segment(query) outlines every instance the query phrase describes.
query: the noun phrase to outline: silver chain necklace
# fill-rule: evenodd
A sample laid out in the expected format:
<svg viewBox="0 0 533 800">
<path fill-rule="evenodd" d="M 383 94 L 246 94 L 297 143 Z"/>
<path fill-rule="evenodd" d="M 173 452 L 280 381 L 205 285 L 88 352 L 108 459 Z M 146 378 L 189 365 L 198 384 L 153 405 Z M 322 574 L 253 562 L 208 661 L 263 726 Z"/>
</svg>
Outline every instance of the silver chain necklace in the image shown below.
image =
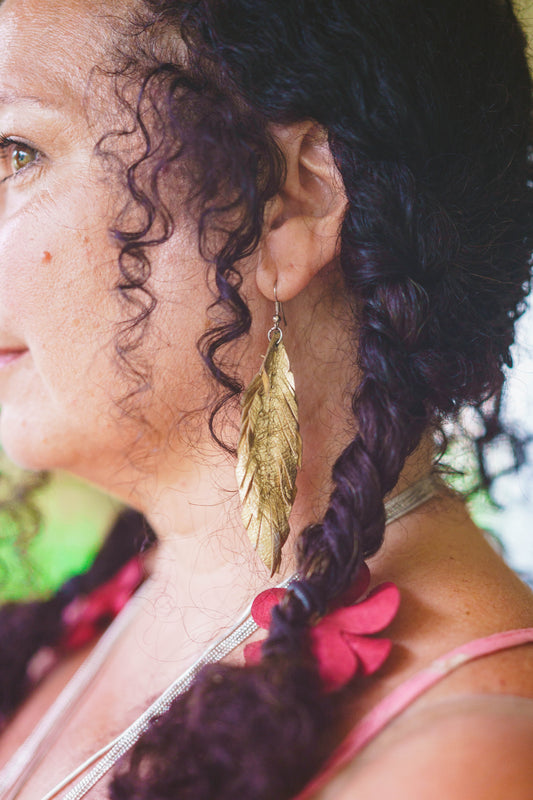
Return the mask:
<svg viewBox="0 0 533 800">
<path fill-rule="evenodd" d="M 181 675 L 124 731 L 74 770 L 40 800 L 51 800 L 56 797 L 81 775 L 87 773 L 64 795 L 63 800 L 79 800 L 87 794 L 135 744 L 148 729 L 153 718 L 167 711 L 174 700 L 190 686 L 204 665 L 220 661 L 258 630 L 258 626 L 251 618 L 251 603 L 231 630 L 212 645 Z M 64 688 L 31 734 L 15 753 L 0 773 L 0 797 L 4 800 L 14 800 L 19 792 L 46 754 L 50 738 L 56 736 L 74 712 L 79 699 L 94 680 L 114 646 L 133 618 L 137 610 L 135 594 L 102 636 L 91 653 Z M 439 484 L 434 474 L 430 473 L 385 504 L 386 524 L 390 524 L 429 500 L 437 493 Z M 295 574 L 279 584 L 277 588 L 285 588 L 299 576 Z M 146 581 L 141 588 L 146 588 Z"/>
</svg>

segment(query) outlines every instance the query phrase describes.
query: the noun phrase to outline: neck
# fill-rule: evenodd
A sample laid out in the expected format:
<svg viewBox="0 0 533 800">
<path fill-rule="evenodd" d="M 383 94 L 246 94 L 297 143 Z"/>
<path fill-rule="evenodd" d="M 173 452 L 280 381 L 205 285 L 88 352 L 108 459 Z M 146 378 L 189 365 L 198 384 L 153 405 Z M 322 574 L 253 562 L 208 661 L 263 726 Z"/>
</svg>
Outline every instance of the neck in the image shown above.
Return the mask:
<svg viewBox="0 0 533 800">
<path fill-rule="evenodd" d="M 165 597 L 165 607 L 177 610 L 192 639 L 205 642 L 231 625 L 254 596 L 268 586 L 275 585 L 293 572 L 296 566 L 289 550 L 279 573 L 273 579 L 254 552 L 240 519 L 240 507 L 232 459 L 218 452 L 205 458 L 203 463 L 196 460 L 185 465 L 181 459 L 179 479 L 159 476 L 158 487 L 152 487 L 149 495 L 151 500 L 143 510 L 158 539 L 158 544 L 149 563 L 154 598 Z"/>
<path fill-rule="evenodd" d="M 184 625 L 191 631 L 191 638 L 204 641 L 224 631 L 259 592 L 284 580 L 296 571 L 295 543 L 299 532 L 306 524 L 316 521 L 324 511 L 327 497 L 318 500 L 312 487 L 327 485 L 330 464 L 322 465 L 323 475 L 317 475 L 317 460 L 303 466 L 295 507 L 291 519 L 291 534 L 284 550 L 281 571 L 272 578 L 252 548 L 240 518 L 240 506 L 232 458 L 217 451 L 206 455 L 201 462 L 197 457 L 187 463 L 181 457 L 179 474 L 173 471 L 173 479 L 159 471 L 157 484 L 149 493 L 151 500 L 143 510 L 158 537 L 158 544 L 150 563 L 154 597 L 165 597 L 165 605 L 178 609 Z M 401 491 L 428 471 L 428 463 L 418 455 L 405 469 L 397 491 Z M 395 556 L 379 560 L 380 574 L 388 571 L 387 579 L 393 578 Z M 389 528 L 403 530 L 410 522 L 405 518 Z M 316 471 L 311 475 L 310 465 Z"/>
</svg>

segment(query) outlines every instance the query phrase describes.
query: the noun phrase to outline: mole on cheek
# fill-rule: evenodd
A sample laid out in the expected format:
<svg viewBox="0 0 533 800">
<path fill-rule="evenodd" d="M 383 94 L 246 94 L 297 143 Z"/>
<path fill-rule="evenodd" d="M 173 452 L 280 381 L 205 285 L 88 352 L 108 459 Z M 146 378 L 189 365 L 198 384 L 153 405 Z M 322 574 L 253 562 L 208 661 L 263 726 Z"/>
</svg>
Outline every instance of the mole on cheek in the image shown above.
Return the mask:
<svg viewBox="0 0 533 800">
<path fill-rule="evenodd" d="M 43 263 L 48 264 L 51 262 L 52 258 L 51 253 L 47 251 L 45 251 L 43 252 L 42 261 Z"/>
</svg>

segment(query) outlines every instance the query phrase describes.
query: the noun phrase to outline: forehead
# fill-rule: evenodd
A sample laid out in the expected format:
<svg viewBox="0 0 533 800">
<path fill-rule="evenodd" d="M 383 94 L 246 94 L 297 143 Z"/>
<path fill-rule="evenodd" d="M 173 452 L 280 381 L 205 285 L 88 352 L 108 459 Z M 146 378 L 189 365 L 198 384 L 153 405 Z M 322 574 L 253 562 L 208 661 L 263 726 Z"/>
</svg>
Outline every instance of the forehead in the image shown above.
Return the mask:
<svg viewBox="0 0 533 800">
<path fill-rule="evenodd" d="M 22 95 L 46 102 L 60 100 L 64 103 L 74 99 L 79 101 L 94 65 L 108 66 L 103 62 L 110 57 L 112 41 L 112 28 L 109 3 L 99 0 L 4 0 L 0 1 L 0 101 L 9 99 L 11 95 Z M 113 1 L 113 11 L 124 4 Z"/>
</svg>

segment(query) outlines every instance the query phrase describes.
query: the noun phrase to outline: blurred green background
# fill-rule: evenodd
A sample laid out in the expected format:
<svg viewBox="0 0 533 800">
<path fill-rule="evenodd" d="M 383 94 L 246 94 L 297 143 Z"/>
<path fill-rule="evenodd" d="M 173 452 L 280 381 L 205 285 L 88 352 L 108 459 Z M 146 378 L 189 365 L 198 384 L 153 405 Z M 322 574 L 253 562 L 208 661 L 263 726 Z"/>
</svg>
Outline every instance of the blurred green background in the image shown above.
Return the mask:
<svg viewBox="0 0 533 800">
<path fill-rule="evenodd" d="M 16 599 L 46 595 L 72 575 L 85 570 L 93 559 L 105 534 L 121 506 L 118 502 L 92 487 L 68 475 L 59 473 L 51 475 L 46 485 L 34 494 L 35 503 L 42 515 L 41 526 L 36 534 L 32 532 L 31 537 L 22 537 L 6 515 L 0 515 L 0 600 Z M 13 472 L 19 472 L 8 467 Z"/>
<path fill-rule="evenodd" d="M 117 501 L 70 476 L 61 473 L 52 475 L 46 485 L 36 493 L 36 502 L 42 514 L 43 521 L 37 534 L 26 540 L 16 537 L 12 523 L 0 513 L 0 600 L 13 599 L 46 595 L 70 576 L 87 568 L 94 556 L 104 535 L 120 507 Z M 478 493 L 470 502 L 471 513 L 480 526 L 493 531 L 498 531 L 500 513 L 483 493 Z M 459 489 L 464 489 L 475 476 L 474 458 L 464 446 L 456 445 L 449 454 L 449 462 L 466 473 L 466 478 L 456 478 L 451 482 Z M 530 37 L 533 26 L 533 2 L 522 2 L 517 5 Z M 8 470 L 16 475 L 17 471 L 8 466 Z M 6 464 L 0 464 L 3 472 Z"/>
</svg>

